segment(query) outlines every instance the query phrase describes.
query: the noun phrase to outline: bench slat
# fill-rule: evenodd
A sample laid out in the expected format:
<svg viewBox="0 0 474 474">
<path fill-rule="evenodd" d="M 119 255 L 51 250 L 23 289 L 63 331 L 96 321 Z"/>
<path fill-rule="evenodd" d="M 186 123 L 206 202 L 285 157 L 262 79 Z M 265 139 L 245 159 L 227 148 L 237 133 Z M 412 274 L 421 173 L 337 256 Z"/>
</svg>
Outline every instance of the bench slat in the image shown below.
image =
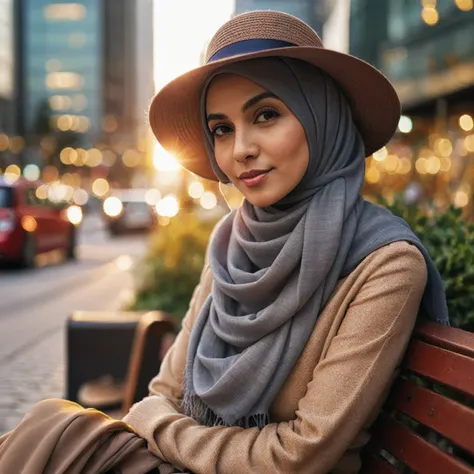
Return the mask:
<svg viewBox="0 0 474 474">
<path fill-rule="evenodd" d="M 460 329 L 445 326 L 437 323 L 430 322 L 428 323 L 424 323 L 416 328 L 416 336 L 429 343 L 457 353 L 465 355 L 474 358 L 474 334 Z"/>
<path fill-rule="evenodd" d="M 455 353 L 429 344 L 415 339 L 409 347 L 405 361 L 405 366 L 410 370 L 416 373 L 461 391 L 469 395 L 474 396 L 474 359 L 467 356 Z"/>
<path fill-rule="evenodd" d="M 395 384 L 388 401 L 388 405 L 395 408 L 415 420 L 433 429 L 447 438 L 460 447 L 474 455 L 474 410 L 450 399 L 406 380 L 400 380 Z"/>
<path fill-rule="evenodd" d="M 372 453 L 364 459 L 364 464 L 360 474 L 399 474 L 398 470 L 384 459 L 374 453 Z"/>
<path fill-rule="evenodd" d="M 474 468 L 470 467 L 441 450 L 424 439 L 399 422 L 393 419 L 386 414 L 381 414 L 374 427 L 374 432 L 372 438 L 377 445 L 390 453 L 419 474 L 474 474 Z"/>
</svg>

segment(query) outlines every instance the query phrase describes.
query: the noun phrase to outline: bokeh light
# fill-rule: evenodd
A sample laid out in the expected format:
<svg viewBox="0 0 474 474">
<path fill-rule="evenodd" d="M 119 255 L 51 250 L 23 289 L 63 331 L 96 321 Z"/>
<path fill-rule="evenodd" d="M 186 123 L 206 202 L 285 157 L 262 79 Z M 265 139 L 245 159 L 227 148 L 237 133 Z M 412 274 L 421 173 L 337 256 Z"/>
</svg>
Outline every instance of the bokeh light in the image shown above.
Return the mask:
<svg viewBox="0 0 474 474">
<path fill-rule="evenodd" d="M 78 189 L 74 191 L 73 199 L 74 203 L 80 206 L 81 206 L 85 205 L 88 201 L 89 200 L 89 196 L 86 190 L 82 189 Z"/>
<path fill-rule="evenodd" d="M 21 171 L 18 165 L 13 164 L 6 167 L 4 174 L 4 178 L 5 182 L 9 184 L 13 184 L 15 182 L 19 179 L 21 175 Z"/>
<path fill-rule="evenodd" d="M 154 188 L 150 188 L 145 194 L 145 200 L 147 204 L 154 207 L 161 198 L 161 193 L 158 189 Z"/>
<path fill-rule="evenodd" d="M 200 199 L 200 204 L 203 209 L 210 210 L 214 208 L 217 204 L 217 200 L 216 195 L 212 192 L 208 191 L 203 194 Z"/>
<path fill-rule="evenodd" d="M 474 127 L 474 122 L 473 117 L 467 114 L 463 114 L 459 119 L 459 124 L 461 128 L 465 131 L 471 131 Z"/>
<path fill-rule="evenodd" d="M 159 216 L 171 218 L 177 215 L 179 211 L 179 203 L 177 199 L 174 195 L 167 195 L 156 204 L 156 210 Z"/>
<path fill-rule="evenodd" d="M 41 174 L 40 169 L 37 165 L 33 164 L 29 164 L 27 165 L 26 165 L 23 171 L 23 174 L 26 179 L 30 181 L 35 181 L 39 179 L 40 175 Z"/>
<path fill-rule="evenodd" d="M 76 205 L 72 205 L 67 208 L 66 214 L 68 219 L 73 225 L 77 226 L 82 222 L 83 216 L 82 209 L 80 206 Z"/>
<path fill-rule="evenodd" d="M 132 149 L 127 149 L 129 150 L 126 150 L 122 157 L 122 160 L 125 166 L 132 168 L 137 167 L 140 163 L 141 157 L 140 153 L 136 150 Z"/>
<path fill-rule="evenodd" d="M 388 155 L 388 151 L 386 147 L 384 147 L 379 150 L 373 153 L 373 156 L 374 160 L 379 161 L 379 162 L 385 160 L 385 159 Z"/>
<path fill-rule="evenodd" d="M 474 1 L 472 0 L 455 0 L 455 3 L 458 8 L 463 11 L 469 11 L 473 9 L 474 7 Z"/>
<path fill-rule="evenodd" d="M 93 182 L 92 187 L 92 191 L 95 195 L 99 197 L 103 197 L 109 192 L 110 188 L 109 183 L 103 178 L 98 178 Z"/>
<path fill-rule="evenodd" d="M 464 142 L 466 150 L 470 152 L 474 152 L 474 134 L 471 134 L 465 138 L 465 142 Z"/>
<path fill-rule="evenodd" d="M 36 189 L 36 196 L 39 200 L 43 200 L 47 199 L 49 186 L 45 184 L 41 185 Z"/>
<path fill-rule="evenodd" d="M 430 26 L 433 26 L 437 24 L 439 20 L 439 14 L 435 7 L 424 7 L 422 11 L 422 18 L 425 23 Z"/>
<path fill-rule="evenodd" d="M 114 196 L 113 196 L 106 198 L 103 204 L 103 209 L 106 215 L 110 217 L 116 217 L 120 215 L 123 209 L 123 205 L 119 198 L 118 198 Z"/>
<path fill-rule="evenodd" d="M 134 264 L 132 257 L 129 255 L 123 254 L 116 258 L 115 262 L 119 270 L 124 272 L 130 270 L 133 266 L 133 262 Z"/>
<path fill-rule="evenodd" d="M 198 181 L 194 181 L 189 185 L 188 192 L 188 193 L 192 198 L 197 199 L 201 198 L 201 197 L 204 193 L 204 187 L 202 183 Z"/>
<path fill-rule="evenodd" d="M 27 215 L 26 215 L 22 217 L 21 222 L 21 226 L 25 231 L 30 233 L 34 232 L 37 228 L 37 222 L 34 217 Z"/>
<path fill-rule="evenodd" d="M 412 131 L 413 127 L 413 123 L 411 118 L 407 116 L 403 115 L 400 118 L 398 126 L 400 132 L 405 133 L 409 133 Z"/>
<path fill-rule="evenodd" d="M 102 162 L 103 158 L 102 153 L 99 149 L 95 148 L 92 148 L 88 150 L 86 159 L 85 160 L 85 164 L 91 168 L 99 166 Z"/>
</svg>

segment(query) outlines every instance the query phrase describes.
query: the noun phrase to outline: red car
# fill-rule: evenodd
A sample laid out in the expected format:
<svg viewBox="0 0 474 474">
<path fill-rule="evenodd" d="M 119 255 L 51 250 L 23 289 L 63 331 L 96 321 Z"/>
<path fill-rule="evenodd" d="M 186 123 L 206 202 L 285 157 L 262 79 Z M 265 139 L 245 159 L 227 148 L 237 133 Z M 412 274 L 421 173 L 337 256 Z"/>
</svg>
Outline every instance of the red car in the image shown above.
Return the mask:
<svg viewBox="0 0 474 474">
<path fill-rule="evenodd" d="M 72 224 L 68 218 L 67 209 L 55 206 L 47 200 L 39 199 L 36 192 L 38 188 L 42 183 L 29 181 L 21 179 L 12 184 L 8 183 L 0 177 L 0 260 L 17 263 L 25 267 L 34 267 L 37 254 L 59 249 L 64 250 L 68 258 L 74 258 L 76 239 L 76 226 Z"/>
</svg>

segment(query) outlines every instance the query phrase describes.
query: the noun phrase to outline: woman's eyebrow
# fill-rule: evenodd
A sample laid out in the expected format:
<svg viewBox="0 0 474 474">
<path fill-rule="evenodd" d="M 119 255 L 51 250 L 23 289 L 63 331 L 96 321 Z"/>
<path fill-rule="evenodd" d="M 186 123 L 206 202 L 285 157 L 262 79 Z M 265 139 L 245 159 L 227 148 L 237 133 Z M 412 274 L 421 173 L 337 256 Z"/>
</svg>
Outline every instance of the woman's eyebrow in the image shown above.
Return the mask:
<svg viewBox="0 0 474 474">
<path fill-rule="evenodd" d="M 207 115 L 207 121 L 209 122 L 213 120 L 224 120 L 229 118 L 224 114 L 214 113 Z"/>
<path fill-rule="evenodd" d="M 278 98 L 274 93 L 267 91 L 250 98 L 242 107 L 242 112 L 244 112 L 250 108 L 251 107 L 255 105 L 262 100 L 266 98 Z"/>
<path fill-rule="evenodd" d="M 242 107 L 242 112 L 244 112 L 262 100 L 266 98 L 278 98 L 274 93 L 267 91 L 255 96 L 249 99 Z M 209 122 L 213 120 L 224 120 L 229 118 L 225 114 L 219 113 L 212 113 L 207 116 L 207 121 Z"/>
</svg>

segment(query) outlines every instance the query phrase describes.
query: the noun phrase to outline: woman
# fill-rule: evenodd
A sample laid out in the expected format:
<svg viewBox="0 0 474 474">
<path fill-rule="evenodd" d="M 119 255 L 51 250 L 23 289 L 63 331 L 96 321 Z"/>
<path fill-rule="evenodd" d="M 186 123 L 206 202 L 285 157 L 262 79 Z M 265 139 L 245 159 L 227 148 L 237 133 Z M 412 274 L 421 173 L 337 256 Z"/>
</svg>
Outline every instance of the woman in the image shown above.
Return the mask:
<svg viewBox="0 0 474 474">
<path fill-rule="evenodd" d="M 448 325 L 446 304 L 441 279 L 429 256 L 405 222 L 385 210 L 364 201 L 360 194 L 364 178 L 365 157 L 383 146 L 392 136 L 401 113 L 397 96 L 387 79 L 367 64 L 351 56 L 325 50 L 315 32 L 300 20 L 282 13 L 266 11 L 239 15 L 220 28 L 209 45 L 207 64 L 172 81 L 155 98 L 150 111 L 150 123 L 161 145 L 176 154 L 188 170 L 207 178 L 236 186 L 246 197 L 241 207 L 224 218 L 212 235 L 205 267 L 181 331 L 150 386 L 151 395 L 134 406 L 125 419 L 148 444 L 153 453 L 177 467 L 199 473 L 355 473 L 360 469 L 359 452 L 368 439 L 367 431 L 384 399 L 409 340 L 421 305 L 427 317 Z"/>
</svg>

